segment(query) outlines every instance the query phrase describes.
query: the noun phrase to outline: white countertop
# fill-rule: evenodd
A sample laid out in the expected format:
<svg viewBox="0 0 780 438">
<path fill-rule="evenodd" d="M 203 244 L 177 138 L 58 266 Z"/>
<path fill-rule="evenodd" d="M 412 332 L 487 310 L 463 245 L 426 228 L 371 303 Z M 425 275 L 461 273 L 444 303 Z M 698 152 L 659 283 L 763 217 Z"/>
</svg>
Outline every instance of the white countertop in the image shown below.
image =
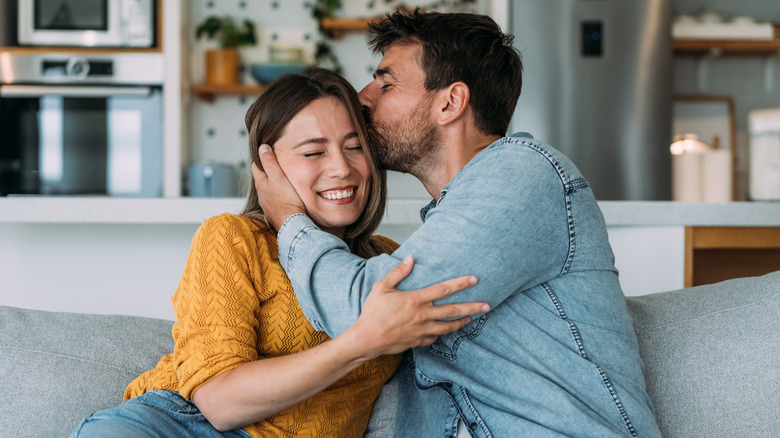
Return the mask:
<svg viewBox="0 0 780 438">
<path fill-rule="evenodd" d="M 92 223 L 115 224 L 199 224 L 209 217 L 225 212 L 238 213 L 244 205 L 244 198 L 128 198 L 106 197 L 55 197 L 22 196 L 18 197 L 0 197 L 0 223 Z M 607 226 L 780 226 L 780 202 L 689 203 L 665 201 L 599 201 Z M 389 201 L 383 225 L 420 225 L 419 211 L 428 201 L 418 199 L 412 200 L 395 199 Z"/>
</svg>

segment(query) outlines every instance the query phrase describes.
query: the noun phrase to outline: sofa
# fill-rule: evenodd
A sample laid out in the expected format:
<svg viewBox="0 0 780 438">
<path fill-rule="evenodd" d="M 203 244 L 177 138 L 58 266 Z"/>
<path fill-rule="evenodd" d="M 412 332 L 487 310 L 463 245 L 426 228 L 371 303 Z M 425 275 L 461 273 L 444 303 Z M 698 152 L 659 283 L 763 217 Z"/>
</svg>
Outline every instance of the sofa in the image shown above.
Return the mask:
<svg viewBox="0 0 780 438">
<path fill-rule="evenodd" d="M 715 284 L 627 298 L 645 365 L 648 389 L 663 436 L 668 438 L 723 437 L 780 437 L 780 275 L 779 271 L 763 276 L 730 280 Z M 63 313 L 0 306 L 0 437 L 66 437 L 89 413 L 120 403 L 125 386 L 139 374 L 155 366 L 160 357 L 172 350 L 171 321 L 130 316 Z M 390 384 L 378 400 L 372 424 L 393 417 L 394 391 Z"/>
</svg>

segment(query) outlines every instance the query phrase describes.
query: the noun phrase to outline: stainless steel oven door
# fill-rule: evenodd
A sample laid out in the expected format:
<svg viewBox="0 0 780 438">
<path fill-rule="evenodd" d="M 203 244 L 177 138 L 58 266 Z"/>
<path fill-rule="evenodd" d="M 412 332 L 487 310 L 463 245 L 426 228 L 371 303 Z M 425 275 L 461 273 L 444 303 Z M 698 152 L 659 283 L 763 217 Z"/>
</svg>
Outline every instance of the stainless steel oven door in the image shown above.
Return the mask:
<svg viewBox="0 0 780 438">
<path fill-rule="evenodd" d="M 98 195 L 158 197 L 162 194 L 162 98 L 160 87 L 33 85 L 0 85 L 0 128 L 5 134 L 1 141 L 0 169 L 3 173 L 0 183 L 0 194 Z"/>
</svg>

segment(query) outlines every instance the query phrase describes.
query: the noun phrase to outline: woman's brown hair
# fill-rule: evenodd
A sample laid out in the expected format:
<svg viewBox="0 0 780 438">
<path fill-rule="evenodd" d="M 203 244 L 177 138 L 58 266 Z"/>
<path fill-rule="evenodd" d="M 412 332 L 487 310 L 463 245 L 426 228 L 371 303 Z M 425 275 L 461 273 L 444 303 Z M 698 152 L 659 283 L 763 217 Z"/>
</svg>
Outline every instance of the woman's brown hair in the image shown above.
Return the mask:
<svg viewBox="0 0 780 438">
<path fill-rule="evenodd" d="M 284 134 L 288 124 L 295 115 L 310 103 L 321 98 L 334 97 L 340 100 L 346 108 L 354 125 L 371 171 L 371 185 L 365 209 L 355 223 L 347 227 L 343 239 L 353 253 L 364 258 L 391 251 L 385 244 L 370 238 L 383 217 L 386 199 L 386 171 L 379 168 L 370 150 L 366 125 L 356 91 L 344 78 L 332 71 L 314 67 L 297 74 L 284 75 L 275 81 L 255 100 L 246 113 L 245 122 L 249 135 L 249 153 L 251 161 L 262 169 L 258 149 L 261 144 L 269 144 L 273 150 L 276 141 Z M 250 175 L 246 204 L 241 215 L 268 223 L 259 202 L 254 183 L 254 178 Z"/>
</svg>

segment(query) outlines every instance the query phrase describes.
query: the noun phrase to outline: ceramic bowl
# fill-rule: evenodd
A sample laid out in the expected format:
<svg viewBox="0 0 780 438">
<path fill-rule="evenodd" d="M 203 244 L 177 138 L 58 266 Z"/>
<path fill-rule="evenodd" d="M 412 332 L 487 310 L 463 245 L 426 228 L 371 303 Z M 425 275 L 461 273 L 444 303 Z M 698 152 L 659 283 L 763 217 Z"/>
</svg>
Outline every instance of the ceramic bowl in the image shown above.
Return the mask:
<svg viewBox="0 0 780 438">
<path fill-rule="evenodd" d="M 251 73 L 255 80 L 261 84 L 266 85 L 272 82 L 284 74 L 293 73 L 299 73 L 309 66 L 308 64 L 296 63 L 262 63 L 251 65 Z"/>
</svg>

